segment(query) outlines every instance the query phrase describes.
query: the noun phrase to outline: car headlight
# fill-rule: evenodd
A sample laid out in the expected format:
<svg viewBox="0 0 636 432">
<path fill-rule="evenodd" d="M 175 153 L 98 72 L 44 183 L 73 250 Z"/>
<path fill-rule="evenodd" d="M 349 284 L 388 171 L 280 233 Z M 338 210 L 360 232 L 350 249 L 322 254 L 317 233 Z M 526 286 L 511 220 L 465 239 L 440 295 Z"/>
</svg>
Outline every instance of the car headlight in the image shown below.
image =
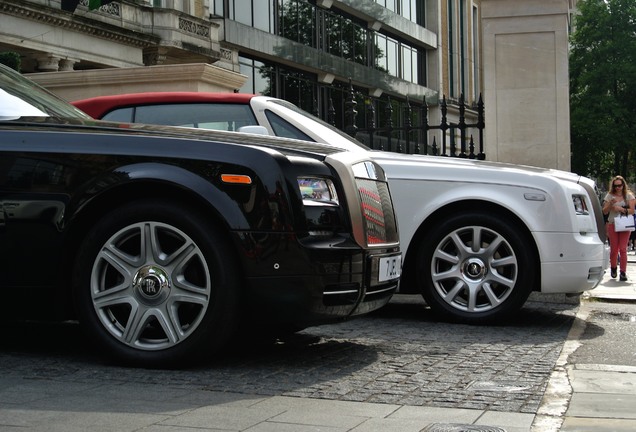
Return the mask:
<svg viewBox="0 0 636 432">
<path fill-rule="evenodd" d="M 321 205 L 331 205 L 338 206 L 339 202 L 336 190 L 332 181 L 328 179 L 314 178 L 298 178 L 298 184 L 303 201 L 304 206 Z"/>
<path fill-rule="evenodd" d="M 308 234 L 315 238 L 327 238 L 332 236 L 337 230 L 341 229 L 342 222 L 341 217 L 341 210 L 338 197 L 335 186 L 331 180 L 323 178 L 305 177 L 301 177 L 297 179 L 304 208 L 305 218 Z"/>
</svg>

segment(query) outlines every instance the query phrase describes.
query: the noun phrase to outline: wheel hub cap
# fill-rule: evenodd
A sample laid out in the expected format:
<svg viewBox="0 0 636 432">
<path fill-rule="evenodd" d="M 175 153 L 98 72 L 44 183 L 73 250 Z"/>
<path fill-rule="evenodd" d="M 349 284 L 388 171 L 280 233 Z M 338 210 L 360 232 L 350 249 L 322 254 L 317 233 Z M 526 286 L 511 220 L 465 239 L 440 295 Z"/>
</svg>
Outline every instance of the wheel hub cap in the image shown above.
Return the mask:
<svg viewBox="0 0 636 432">
<path fill-rule="evenodd" d="M 145 266 L 138 270 L 133 280 L 133 285 L 136 292 L 139 293 L 142 298 L 152 303 L 159 302 L 168 297 L 170 289 L 170 282 L 167 273 L 160 267 L 149 265 L 150 266 Z"/>
<path fill-rule="evenodd" d="M 465 261 L 463 267 L 462 272 L 468 279 L 476 281 L 483 279 L 487 272 L 487 268 L 481 259 L 473 257 Z"/>
</svg>

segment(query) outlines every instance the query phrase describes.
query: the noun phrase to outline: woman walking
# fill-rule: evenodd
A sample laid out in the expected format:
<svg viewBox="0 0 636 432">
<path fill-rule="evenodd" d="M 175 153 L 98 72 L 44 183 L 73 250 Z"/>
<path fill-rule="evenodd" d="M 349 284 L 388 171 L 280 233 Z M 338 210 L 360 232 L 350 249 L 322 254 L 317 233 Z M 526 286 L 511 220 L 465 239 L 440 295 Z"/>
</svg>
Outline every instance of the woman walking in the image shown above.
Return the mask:
<svg viewBox="0 0 636 432">
<path fill-rule="evenodd" d="M 622 215 L 634 215 L 634 212 L 636 200 L 634 194 L 629 190 L 624 178 L 621 176 L 615 176 L 609 184 L 609 191 L 604 198 L 603 209 L 603 213 L 608 215 L 608 226 L 607 233 L 609 238 L 610 248 L 610 257 L 611 277 L 616 279 L 617 273 L 617 264 L 620 260 L 620 281 L 627 281 L 626 271 L 627 267 L 627 246 L 630 236 L 630 232 L 626 231 L 616 232 L 614 228 L 614 219 Z"/>
</svg>

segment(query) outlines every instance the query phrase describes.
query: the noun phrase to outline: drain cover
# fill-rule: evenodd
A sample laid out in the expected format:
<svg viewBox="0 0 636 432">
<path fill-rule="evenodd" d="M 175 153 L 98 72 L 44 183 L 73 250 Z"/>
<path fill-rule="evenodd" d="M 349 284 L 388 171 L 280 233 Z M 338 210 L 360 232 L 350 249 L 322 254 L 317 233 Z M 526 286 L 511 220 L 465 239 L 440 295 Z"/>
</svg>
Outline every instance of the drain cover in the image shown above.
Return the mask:
<svg viewBox="0 0 636 432">
<path fill-rule="evenodd" d="M 434 423 L 423 429 L 423 432 L 506 432 L 505 429 L 497 427 L 478 425 L 450 424 L 439 423 Z"/>
<path fill-rule="evenodd" d="M 466 387 L 483 391 L 510 392 L 522 391 L 530 388 L 530 386 L 524 386 L 513 383 L 507 382 L 483 381 L 473 381 Z"/>
</svg>

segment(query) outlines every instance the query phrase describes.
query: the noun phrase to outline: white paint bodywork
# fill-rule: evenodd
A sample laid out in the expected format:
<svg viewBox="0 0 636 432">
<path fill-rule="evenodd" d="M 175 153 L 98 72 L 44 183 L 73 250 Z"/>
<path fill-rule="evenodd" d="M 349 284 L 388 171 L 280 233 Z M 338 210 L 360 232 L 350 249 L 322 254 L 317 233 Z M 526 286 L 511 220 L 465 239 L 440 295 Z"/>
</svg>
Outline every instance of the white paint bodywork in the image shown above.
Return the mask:
<svg viewBox="0 0 636 432">
<path fill-rule="evenodd" d="M 418 249 L 412 242 L 418 231 L 436 229 L 433 224 L 427 223 L 436 215 L 449 211 L 450 207 L 462 202 L 485 202 L 506 210 L 521 221 L 534 240 L 539 259 L 540 283 L 535 289 L 545 293 L 577 293 L 591 289 L 598 285 L 609 262 L 609 252 L 604 233 L 600 233 L 598 197 L 594 195 L 592 180 L 568 172 L 532 167 L 446 157 L 400 154 L 389 152 L 372 151 L 372 157 L 386 170 L 397 215 L 402 249 L 405 253 L 405 260 Z M 355 151 L 366 151 L 364 146 L 357 144 L 342 132 L 317 119 L 312 119 L 280 100 L 257 95 L 251 102 L 259 123 L 274 133 L 265 111 L 274 112 L 293 124 L 313 140 Z M 589 210 L 588 214 L 576 214 L 573 203 L 573 196 L 583 197 Z"/>
</svg>

